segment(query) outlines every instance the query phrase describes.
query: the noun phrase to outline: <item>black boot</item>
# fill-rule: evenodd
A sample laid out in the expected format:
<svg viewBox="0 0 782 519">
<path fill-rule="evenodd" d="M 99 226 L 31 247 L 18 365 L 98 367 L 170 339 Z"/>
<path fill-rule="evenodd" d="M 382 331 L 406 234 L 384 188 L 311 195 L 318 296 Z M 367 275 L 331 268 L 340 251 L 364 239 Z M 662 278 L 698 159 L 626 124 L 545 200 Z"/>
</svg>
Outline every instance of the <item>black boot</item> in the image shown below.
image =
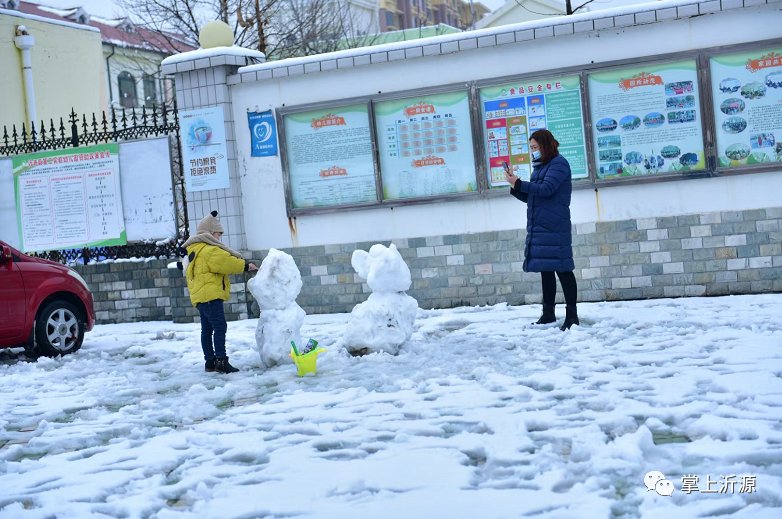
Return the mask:
<svg viewBox="0 0 782 519">
<path fill-rule="evenodd" d="M 215 366 L 216 360 L 214 359 L 210 359 L 205 361 L 205 372 L 215 372 Z"/>
<path fill-rule="evenodd" d="M 560 328 L 561 332 L 570 329 L 572 325 L 580 325 L 579 318 L 578 319 L 577 309 L 576 305 L 566 305 L 566 316 L 565 320 Z"/>
<path fill-rule="evenodd" d="M 543 304 L 542 314 L 538 321 L 532 324 L 540 325 L 543 324 L 548 324 L 556 321 L 555 310 L 555 305 Z"/>
<path fill-rule="evenodd" d="M 232 373 L 240 371 L 230 364 L 228 357 L 223 357 L 221 358 L 216 358 L 215 363 L 215 371 L 222 373 Z"/>
</svg>

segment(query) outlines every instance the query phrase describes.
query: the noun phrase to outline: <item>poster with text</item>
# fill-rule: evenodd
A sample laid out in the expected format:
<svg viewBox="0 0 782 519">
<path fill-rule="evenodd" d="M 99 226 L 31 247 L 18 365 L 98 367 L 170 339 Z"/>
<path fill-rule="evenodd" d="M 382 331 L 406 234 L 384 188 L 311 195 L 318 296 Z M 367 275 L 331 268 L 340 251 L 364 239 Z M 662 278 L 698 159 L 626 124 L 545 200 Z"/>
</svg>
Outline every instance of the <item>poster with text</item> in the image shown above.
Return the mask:
<svg viewBox="0 0 782 519">
<path fill-rule="evenodd" d="M 644 66 L 590 74 L 588 79 L 591 116 L 597 174 L 599 178 L 656 174 L 702 170 L 705 166 L 702 121 L 696 63 L 693 59 L 678 62 L 650 64 Z"/>
<path fill-rule="evenodd" d="M 187 192 L 202 191 L 216 189 L 224 189 L 230 187 L 225 130 L 224 113 L 222 106 L 217 106 L 187 110 L 183 110 L 179 112 L 180 129 L 182 137 L 183 168 Z"/>
<path fill-rule="evenodd" d="M 118 143 L 112 143 L 95 146 L 43 152 L 18 156 L 13 158 L 14 187 L 21 248 L 25 251 L 41 251 L 83 247 L 94 247 L 126 244 L 126 236 L 123 218 L 119 170 Z"/>
<path fill-rule="evenodd" d="M 398 100 L 376 102 L 375 111 L 384 199 L 403 199 L 477 191 L 477 184 L 469 105 L 467 92 L 451 92 Z"/>
<path fill-rule="evenodd" d="M 720 167 L 736 167 L 782 161 L 782 48 L 766 49 L 714 57 L 710 60 L 718 158 Z"/>
<path fill-rule="evenodd" d="M 531 173 L 531 159 L 529 147 L 529 136 L 538 129 L 548 129 L 558 141 L 560 154 L 568 160 L 573 179 L 588 178 L 580 84 L 578 75 L 539 80 L 521 80 L 503 85 L 481 88 L 480 95 L 483 116 L 484 142 L 487 152 L 487 168 L 490 187 L 508 187 L 504 174 L 503 162 L 507 162 L 514 169 L 514 173 L 524 180 L 529 180 Z"/>
<path fill-rule="evenodd" d="M 248 112 L 248 122 L 251 138 L 251 156 L 256 157 L 265 157 L 276 156 L 278 152 L 276 124 L 272 111 L 268 110 L 263 112 Z"/>
<path fill-rule="evenodd" d="M 372 150 L 368 108 L 365 103 L 347 106 L 284 115 L 284 124 L 287 160 L 291 198 L 293 208 L 304 208 L 337 206 L 373 202 L 377 201 L 376 181 Z"/>
</svg>

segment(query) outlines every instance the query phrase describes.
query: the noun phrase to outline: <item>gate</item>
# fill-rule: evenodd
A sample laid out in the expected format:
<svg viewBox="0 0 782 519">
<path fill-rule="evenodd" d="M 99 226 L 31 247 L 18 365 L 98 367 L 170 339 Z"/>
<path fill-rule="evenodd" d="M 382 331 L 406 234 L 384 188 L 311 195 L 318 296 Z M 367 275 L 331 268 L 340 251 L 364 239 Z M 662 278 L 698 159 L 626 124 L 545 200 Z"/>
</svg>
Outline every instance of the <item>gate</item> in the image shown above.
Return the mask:
<svg viewBox="0 0 782 519">
<path fill-rule="evenodd" d="M 185 186 L 182 161 L 177 107 L 175 101 L 171 110 L 164 105 L 127 111 L 123 108 L 120 112 L 112 107 L 109 116 L 104 110 L 99 118 L 93 113 L 90 118 L 85 114 L 79 115 L 72 109 L 66 124 L 61 117 L 57 126 L 52 118 L 47 129 L 43 120 L 37 129 L 33 122 L 29 130 L 23 122 L 20 132 L 14 124 L 9 135 L 7 126 L 3 126 L 2 145 L 0 149 L 0 157 L 89 145 L 136 140 L 153 137 L 168 136 L 177 231 L 176 240 L 161 244 L 153 243 L 130 243 L 126 245 L 39 252 L 33 255 L 64 263 L 87 263 L 92 259 L 112 259 L 137 257 L 173 257 L 178 255 L 179 246 L 189 234 Z"/>
</svg>

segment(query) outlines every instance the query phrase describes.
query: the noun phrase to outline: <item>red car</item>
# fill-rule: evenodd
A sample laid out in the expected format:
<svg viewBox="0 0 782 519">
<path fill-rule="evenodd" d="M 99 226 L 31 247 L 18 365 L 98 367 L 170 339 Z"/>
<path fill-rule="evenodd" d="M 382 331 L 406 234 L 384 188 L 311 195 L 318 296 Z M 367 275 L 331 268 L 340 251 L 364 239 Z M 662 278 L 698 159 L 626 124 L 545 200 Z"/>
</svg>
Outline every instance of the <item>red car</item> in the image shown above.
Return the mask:
<svg viewBox="0 0 782 519">
<path fill-rule="evenodd" d="M 48 356 L 62 355 L 74 352 L 81 347 L 86 332 L 92 329 L 95 323 L 93 297 L 84 279 L 73 269 L 51 261 L 26 255 L 0 240 L 0 348 L 23 346 L 34 354 Z"/>
</svg>

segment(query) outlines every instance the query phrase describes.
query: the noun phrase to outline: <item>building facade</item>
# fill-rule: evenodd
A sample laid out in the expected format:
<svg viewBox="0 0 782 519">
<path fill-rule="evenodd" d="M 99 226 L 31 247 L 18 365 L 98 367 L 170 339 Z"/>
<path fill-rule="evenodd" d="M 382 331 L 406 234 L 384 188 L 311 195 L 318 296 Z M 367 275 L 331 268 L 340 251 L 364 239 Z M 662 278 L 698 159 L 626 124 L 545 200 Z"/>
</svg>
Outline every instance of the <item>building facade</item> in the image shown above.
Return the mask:
<svg viewBox="0 0 782 519">
<path fill-rule="evenodd" d="M 468 29 L 475 28 L 477 22 L 490 10 L 479 2 L 465 2 L 461 0 L 380 0 L 379 12 L 380 30 L 384 32 L 416 28 L 440 24 L 444 24 L 461 29 Z"/>
<path fill-rule="evenodd" d="M 0 2 L 0 61 L 3 65 L 3 72 L 0 76 L 0 92 L 4 92 L 0 113 L 0 127 L 7 127 L 10 134 L 14 125 L 20 130 L 20 125 L 34 120 L 40 130 L 40 121 L 65 116 L 73 109 L 79 112 L 98 112 L 107 106 L 108 98 L 105 80 L 105 69 L 100 32 L 96 28 L 64 20 L 58 20 L 20 10 L 20 3 L 13 0 Z M 29 68 L 24 67 L 25 53 L 29 62 Z M 24 39 L 25 45 L 19 45 Z"/>
<path fill-rule="evenodd" d="M 98 38 L 101 57 L 98 66 L 91 65 L 92 73 L 73 72 L 82 68 L 83 59 L 78 58 L 79 52 L 69 53 L 70 59 L 66 58 L 67 68 L 74 81 L 81 81 L 80 86 L 61 90 L 65 97 L 55 110 L 46 111 L 50 117 L 64 116 L 73 108 L 78 113 L 99 112 L 109 107 L 131 109 L 139 109 L 172 101 L 174 89 L 170 78 L 164 78 L 160 72 L 160 62 L 169 55 L 195 49 L 179 35 L 152 31 L 136 25 L 126 18 L 112 20 L 94 16 L 81 7 L 65 9 L 50 7 L 43 4 L 13 0 L 6 0 L 5 7 L 8 15 L 23 16 L 51 26 L 77 28 L 93 33 L 92 39 Z M 101 100 L 97 106 L 80 108 L 69 104 L 68 99 L 80 97 L 80 92 L 92 90 L 84 84 L 85 80 L 101 83 L 101 96 L 91 96 Z M 63 45 L 53 44 L 50 52 L 57 52 Z"/>
</svg>

